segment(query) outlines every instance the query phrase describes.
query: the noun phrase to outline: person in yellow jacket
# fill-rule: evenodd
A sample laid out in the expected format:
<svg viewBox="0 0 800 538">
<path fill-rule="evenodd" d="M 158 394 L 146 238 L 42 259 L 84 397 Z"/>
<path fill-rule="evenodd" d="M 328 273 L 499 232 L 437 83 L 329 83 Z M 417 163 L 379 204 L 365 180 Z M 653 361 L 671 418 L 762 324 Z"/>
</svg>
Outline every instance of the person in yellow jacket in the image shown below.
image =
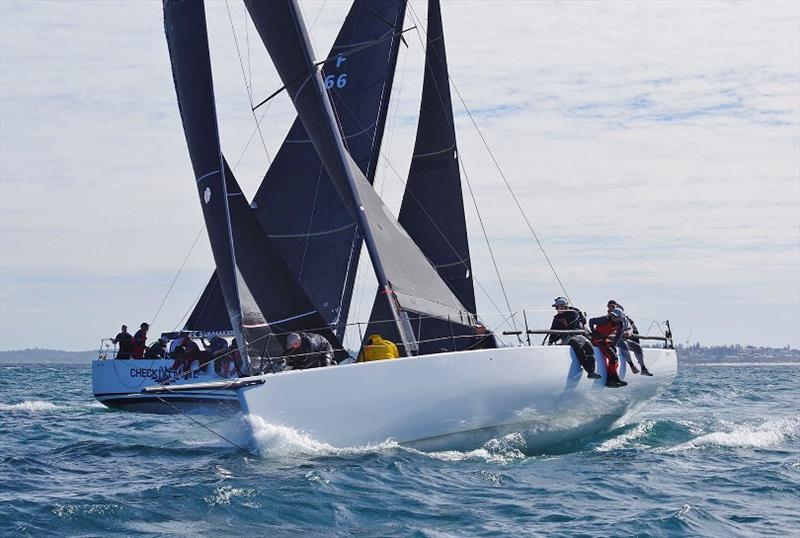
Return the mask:
<svg viewBox="0 0 800 538">
<path fill-rule="evenodd" d="M 356 359 L 360 362 L 390 359 L 394 359 L 399 357 L 399 353 L 396 345 L 392 342 L 383 338 L 377 333 L 369 336 L 364 347 Z"/>
</svg>

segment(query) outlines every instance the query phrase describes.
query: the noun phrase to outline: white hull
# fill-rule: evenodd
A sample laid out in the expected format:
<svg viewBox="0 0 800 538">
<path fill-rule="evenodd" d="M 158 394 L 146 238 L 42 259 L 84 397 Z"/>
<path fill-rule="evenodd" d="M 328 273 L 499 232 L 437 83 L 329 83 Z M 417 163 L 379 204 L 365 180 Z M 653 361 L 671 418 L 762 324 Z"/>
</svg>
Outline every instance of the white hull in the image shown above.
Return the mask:
<svg viewBox="0 0 800 538">
<path fill-rule="evenodd" d="M 605 429 L 652 399 L 671 382 L 678 370 L 675 350 L 645 349 L 645 361 L 653 377 L 630 374 L 624 364 L 620 364 L 620 377 L 630 383 L 626 388 L 605 388 L 605 365 L 596 349 L 597 372 L 604 378 L 588 380 L 568 346 L 507 348 L 450 353 L 266 375 L 263 384 L 238 390 L 242 410 L 247 414 L 259 416 L 268 423 L 292 428 L 310 435 L 316 440 L 340 447 L 379 443 L 388 439 L 425 449 L 472 448 L 505 433 L 521 432 L 530 448 L 544 447 Z"/>
<path fill-rule="evenodd" d="M 173 363 L 173 359 L 139 359 L 137 360 L 95 360 L 92 364 L 92 385 L 95 398 L 108 407 L 148 413 L 169 414 L 188 411 L 221 414 L 233 414 L 241 410 L 236 390 L 213 390 L 179 393 L 143 394 L 142 389 L 153 386 L 167 379 L 172 380 L 170 387 L 205 382 L 220 381 L 224 379 L 216 375 L 210 366 L 208 373 L 196 372 L 187 379 L 180 378 L 175 381 L 176 373 L 171 367 Z"/>
</svg>

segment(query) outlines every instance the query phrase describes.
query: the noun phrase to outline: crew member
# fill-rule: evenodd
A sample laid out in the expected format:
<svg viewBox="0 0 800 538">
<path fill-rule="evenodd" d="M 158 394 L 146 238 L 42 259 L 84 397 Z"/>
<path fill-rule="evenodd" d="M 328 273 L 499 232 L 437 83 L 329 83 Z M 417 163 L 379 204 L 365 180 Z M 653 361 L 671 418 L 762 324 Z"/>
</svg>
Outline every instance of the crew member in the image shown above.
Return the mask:
<svg viewBox="0 0 800 538">
<path fill-rule="evenodd" d="M 397 346 L 389 340 L 382 338 L 380 334 L 375 333 L 369 336 L 362 350 L 357 357 L 357 362 L 365 362 L 379 360 L 399 358 L 399 352 Z M 450 351 L 445 348 L 441 348 L 445 351 Z"/>
<path fill-rule="evenodd" d="M 555 333 L 549 335 L 548 345 L 558 344 L 570 346 L 574 352 L 576 357 L 590 379 L 597 379 L 602 377 L 595 372 L 595 365 L 594 350 L 590 341 L 584 334 L 561 334 Z M 551 325 L 551 330 L 566 330 L 586 332 L 586 319 L 582 312 L 578 309 L 569 305 L 568 299 L 559 296 L 554 302 L 553 306 L 557 312 Z"/>
<path fill-rule="evenodd" d="M 215 336 L 210 339 L 206 348 L 210 355 L 210 360 L 214 361 L 214 369 L 217 374 L 224 377 L 228 377 L 230 368 L 230 361 L 227 356 L 228 344 L 224 339 L 218 336 Z"/>
<path fill-rule="evenodd" d="M 622 318 L 625 316 L 622 310 L 615 308 L 605 316 L 590 319 L 589 324 L 592 337 L 592 343 L 599 348 L 606 361 L 607 371 L 606 386 L 611 387 L 622 387 L 627 385 L 627 382 L 621 380 L 617 372 L 618 360 L 615 350 L 623 334 L 623 325 Z"/>
<path fill-rule="evenodd" d="M 166 353 L 166 349 L 167 339 L 162 336 L 149 346 L 145 352 L 144 357 L 146 359 L 161 359 L 165 358 Z"/>
<path fill-rule="evenodd" d="M 618 308 L 624 312 L 623 327 L 623 338 L 620 342 L 618 348 L 620 352 L 625 359 L 634 374 L 640 373 L 640 371 L 633 363 L 630 353 L 632 350 L 636 357 L 641 370 L 641 375 L 648 376 L 653 376 L 646 367 L 644 361 L 643 351 L 638 338 L 639 332 L 634 322 L 624 311 L 623 306 L 613 300 L 609 300 L 607 307 L 609 312 L 615 308 Z"/>
<path fill-rule="evenodd" d="M 115 337 L 111 339 L 112 343 L 118 346 L 118 350 L 116 355 L 116 359 L 131 359 L 132 349 L 131 342 L 133 336 L 129 333 L 126 325 L 121 325 L 121 331 Z"/>
<path fill-rule="evenodd" d="M 140 359 L 144 358 L 146 346 L 147 332 L 149 328 L 149 324 L 145 322 L 140 324 L 140 328 L 134 335 L 132 339 L 132 358 L 136 359 Z"/>
<path fill-rule="evenodd" d="M 180 344 L 174 349 L 173 354 L 174 360 L 172 368 L 178 372 L 183 369 L 184 375 L 187 379 L 191 372 L 192 362 L 200 360 L 200 350 L 198 345 L 186 335 L 182 339 Z"/>
<path fill-rule="evenodd" d="M 319 334 L 313 333 L 299 332 L 301 333 L 291 333 L 287 336 L 286 343 L 286 352 L 285 356 L 288 366 L 294 369 L 304 369 L 327 366 L 335 364 L 333 360 L 333 348 L 328 340 Z"/>
</svg>

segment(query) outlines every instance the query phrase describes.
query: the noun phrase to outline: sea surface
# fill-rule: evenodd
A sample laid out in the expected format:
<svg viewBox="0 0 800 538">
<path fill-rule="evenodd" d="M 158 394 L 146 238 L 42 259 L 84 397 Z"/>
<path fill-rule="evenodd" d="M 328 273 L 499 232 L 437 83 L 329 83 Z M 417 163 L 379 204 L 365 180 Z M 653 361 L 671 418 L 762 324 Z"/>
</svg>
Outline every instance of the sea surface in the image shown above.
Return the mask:
<svg viewBox="0 0 800 538">
<path fill-rule="evenodd" d="M 673 385 L 631 423 L 540 454 L 527 450 L 519 435 L 510 435 L 469 452 L 424 453 L 390 443 L 336 450 L 298 433 L 255 421 L 251 432 L 242 418 L 195 417 L 247 450 L 236 449 L 183 416 L 155 416 L 108 410 L 92 399 L 89 365 L 0 365 L 0 533 L 4 536 L 216 536 L 533 536 L 800 536 L 800 367 L 796 365 L 683 365 Z"/>
</svg>

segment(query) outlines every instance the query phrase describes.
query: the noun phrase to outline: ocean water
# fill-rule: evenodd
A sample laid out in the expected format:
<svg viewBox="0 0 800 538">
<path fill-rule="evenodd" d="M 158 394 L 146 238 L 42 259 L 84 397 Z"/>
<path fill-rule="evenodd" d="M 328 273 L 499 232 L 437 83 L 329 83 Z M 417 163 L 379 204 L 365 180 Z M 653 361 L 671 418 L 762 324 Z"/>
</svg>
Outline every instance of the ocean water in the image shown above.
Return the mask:
<svg viewBox="0 0 800 538">
<path fill-rule="evenodd" d="M 250 431 L 242 418 L 197 417 L 249 451 L 238 450 L 181 416 L 154 416 L 107 410 L 92 399 L 88 365 L 7 365 L 0 367 L 0 529 L 1 535 L 146 536 L 299 536 L 520 536 L 537 535 L 580 536 L 623 535 L 658 536 L 788 536 L 800 534 L 800 368 L 796 365 L 685 365 L 670 388 L 632 423 L 541 453 L 531 453 L 518 435 L 510 435 L 469 452 L 422 453 L 387 441 L 381 445 L 335 449 L 295 432 L 252 420 Z"/>
</svg>

